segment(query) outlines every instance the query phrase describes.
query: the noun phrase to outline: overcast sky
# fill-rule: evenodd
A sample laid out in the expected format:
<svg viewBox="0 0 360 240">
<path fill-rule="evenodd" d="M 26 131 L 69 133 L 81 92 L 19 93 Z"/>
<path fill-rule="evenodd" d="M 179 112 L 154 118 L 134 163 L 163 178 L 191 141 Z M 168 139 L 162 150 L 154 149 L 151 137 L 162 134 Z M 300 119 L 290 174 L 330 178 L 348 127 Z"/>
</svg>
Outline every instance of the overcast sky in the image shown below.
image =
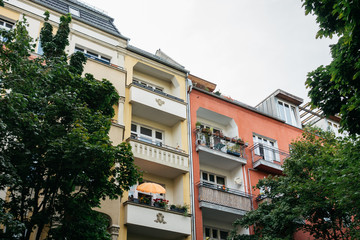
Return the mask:
<svg viewBox="0 0 360 240">
<path fill-rule="evenodd" d="M 247 104 L 254 106 L 273 92 L 279 88 L 307 100 L 307 91 L 304 84 L 308 72 L 313 70 L 319 66 L 328 64 L 331 59 L 329 45 L 335 40 L 323 39 L 314 39 L 318 28 L 314 16 L 305 16 L 301 0 L 161 0 L 81 0 L 106 11 L 115 21 L 115 25 L 122 34 L 130 38 L 130 44 L 152 53 L 159 48 L 176 61 L 186 67 L 192 74 L 217 84 L 217 89 L 222 93 Z"/>
</svg>

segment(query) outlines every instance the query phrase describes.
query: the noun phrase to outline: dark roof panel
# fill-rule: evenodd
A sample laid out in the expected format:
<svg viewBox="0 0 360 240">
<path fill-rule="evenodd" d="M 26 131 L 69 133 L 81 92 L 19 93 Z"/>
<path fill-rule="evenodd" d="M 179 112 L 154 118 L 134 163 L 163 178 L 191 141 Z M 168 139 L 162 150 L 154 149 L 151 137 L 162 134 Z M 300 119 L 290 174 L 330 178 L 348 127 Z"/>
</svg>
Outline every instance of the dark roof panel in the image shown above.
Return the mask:
<svg viewBox="0 0 360 240">
<path fill-rule="evenodd" d="M 60 13 L 65 14 L 69 13 L 69 6 L 73 7 L 80 11 L 80 17 L 74 15 L 73 18 L 104 31 L 127 40 L 129 39 L 122 35 L 118 30 L 113 23 L 113 18 L 104 13 L 81 2 L 74 0 L 30 0 L 42 5 Z"/>
</svg>

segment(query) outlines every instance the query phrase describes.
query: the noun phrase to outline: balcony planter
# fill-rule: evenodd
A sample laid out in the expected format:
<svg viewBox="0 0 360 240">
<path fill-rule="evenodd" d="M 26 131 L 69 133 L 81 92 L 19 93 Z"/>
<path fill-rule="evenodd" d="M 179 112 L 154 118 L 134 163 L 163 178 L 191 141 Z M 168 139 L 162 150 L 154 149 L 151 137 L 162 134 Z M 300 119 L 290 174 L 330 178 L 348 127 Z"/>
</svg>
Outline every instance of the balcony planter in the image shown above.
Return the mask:
<svg viewBox="0 0 360 240">
<path fill-rule="evenodd" d="M 227 151 L 227 155 L 228 154 L 235 156 L 240 157 L 240 153 L 233 151 L 232 151 L 228 149 Z"/>
</svg>

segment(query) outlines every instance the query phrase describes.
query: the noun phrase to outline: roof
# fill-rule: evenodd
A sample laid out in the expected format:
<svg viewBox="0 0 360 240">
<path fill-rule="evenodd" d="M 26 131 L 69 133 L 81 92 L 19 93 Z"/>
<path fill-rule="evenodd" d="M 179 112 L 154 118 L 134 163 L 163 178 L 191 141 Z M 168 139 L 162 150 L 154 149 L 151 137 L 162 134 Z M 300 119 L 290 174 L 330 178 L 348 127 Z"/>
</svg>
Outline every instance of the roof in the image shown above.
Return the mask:
<svg viewBox="0 0 360 240">
<path fill-rule="evenodd" d="M 159 56 L 148 52 L 146 51 L 131 45 L 127 45 L 126 49 L 127 48 L 130 51 L 138 54 L 151 59 L 158 62 L 185 73 L 189 73 L 189 71 L 187 70 L 181 65 L 177 63 L 166 55 L 165 59 L 163 55 L 161 55 Z M 170 59 L 172 60 L 169 60 Z"/>
<path fill-rule="evenodd" d="M 77 10 L 80 12 L 80 16 L 71 15 L 73 18 L 106 32 L 126 40 L 130 39 L 121 34 L 118 30 L 113 23 L 114 19 L 109 16 L 104 12 L 100 10 L 79 1 L 75 0 L 31 0 L 31 1 L 39 4 L 53 10 L 63 14 L 68 14 L 70 10 L 69 7 Z"/>
<path fill-rule="evenodd" d="M 254 107 L 257 107 L 263 103 L 265 101 L 271 97 L 276 97 L 280 99 L 284 100 L 297 106 L 298 106 L 303 103 L 303 99 L 294 95 L 291 94 L 283 90 L 279 89 L 276 90 L 276 91 L 271 94 L 271 95 L 266 98 L 261 102 Z"/>
</svg>

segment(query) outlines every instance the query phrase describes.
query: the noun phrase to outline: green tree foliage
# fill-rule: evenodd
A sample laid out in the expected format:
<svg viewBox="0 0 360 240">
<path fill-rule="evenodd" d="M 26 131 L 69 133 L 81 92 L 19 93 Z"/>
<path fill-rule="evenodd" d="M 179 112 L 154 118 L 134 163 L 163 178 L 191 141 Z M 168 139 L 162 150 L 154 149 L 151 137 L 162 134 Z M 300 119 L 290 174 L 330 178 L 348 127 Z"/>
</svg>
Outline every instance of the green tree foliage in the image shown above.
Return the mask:
<svg viewBox="0 0 360 240">
<path fill-rule="evenodd" d="M 8 32 L 1 30 L 0 34 L 6 39 L 0 51 L 0 87 L 1 91 L 0 108 L 0 190 L 7 190 L 9 200 L 1 202 L 0 220 L 6 227 L 6 233 L 0 230 L 0 238 L 29 239 L 31 233 L 37 228 L 36 240 L 40 238 L 41 231 L 50 229 L 48 238 L 61 239 L 108 239 L 104 217 L 91 209 L 100 205 L 100 199 L 108 198 L 113 199 L 117 198 L 138 180 L 139 174 L 134 164 L 130 144 L 124 143 L 113 147 L 108 136 L 114 111 L 112 107 L 118 100 L 119 96 L 110 82 L 104 79 L 98 82 L 91 74 L 81 75 L 86 58 L 82 53 L 73 54 L 69 60 L 64 50 L 68 43 L 70 16 L 62 16 L 57 33 L 53 35 L 52 25 L 47 22 L 50 13 L 46 13 L 45 22 L 40 34 L 44 52 L 43 56 L 31 60 L 30 55 L 34 47 L 26 29 L 27 24 L 26 19 L 17 23 L 15 29 Z"/>
<path fill-rule="evenodd" d="M 247 227 L 254 226 L 256 235 L 252 239 L 292 239 L 294 233 L 299 230 L 307 232 L 317 239 L 360 239 L 360 202 L 359 198 L 360 190 L 360 141 L 352 138 L 336 139 L 332 133 L 311 129 L 306 129 L 302 138 L 292 143 L 291 155 L 284 164 L 284 176 L 271 176 L 258 182 L 257 188 L 265 189 L 266 196 L 270 201 L 261 203 L 257 209 L 250 212 L 235 222 L 235 226 Z M 237 236 L 233 231 L 234 239 L 244 239 L 243 236 Z"/>
<path fill-rule="evenodd" d="M 352 134 L 360 134 L 360 57 L 359 53 L 360 49 L 360 2 L 351 0 L 329 0 L 325 1 L 315 0 L 302 0 L 306 14 L 312 14 L 316 15 L 316 20 L 320 28 L 316 37 L 327 37 L 332 38 L 333 34 L 339 36 L 339 41 L 335 44 L 330 46 L 331 48 L 332 62 L 326 66 L 321 66 L 309 73 L 306 82 L 306 86 L 310 89 L 309 94 L 312 105 L 318 107 L 323 110 L 325 114 L 330 115 L 340 114 L 342 119 L 341 122 L 342 129 L 349 131 Z"/>
</svg>

